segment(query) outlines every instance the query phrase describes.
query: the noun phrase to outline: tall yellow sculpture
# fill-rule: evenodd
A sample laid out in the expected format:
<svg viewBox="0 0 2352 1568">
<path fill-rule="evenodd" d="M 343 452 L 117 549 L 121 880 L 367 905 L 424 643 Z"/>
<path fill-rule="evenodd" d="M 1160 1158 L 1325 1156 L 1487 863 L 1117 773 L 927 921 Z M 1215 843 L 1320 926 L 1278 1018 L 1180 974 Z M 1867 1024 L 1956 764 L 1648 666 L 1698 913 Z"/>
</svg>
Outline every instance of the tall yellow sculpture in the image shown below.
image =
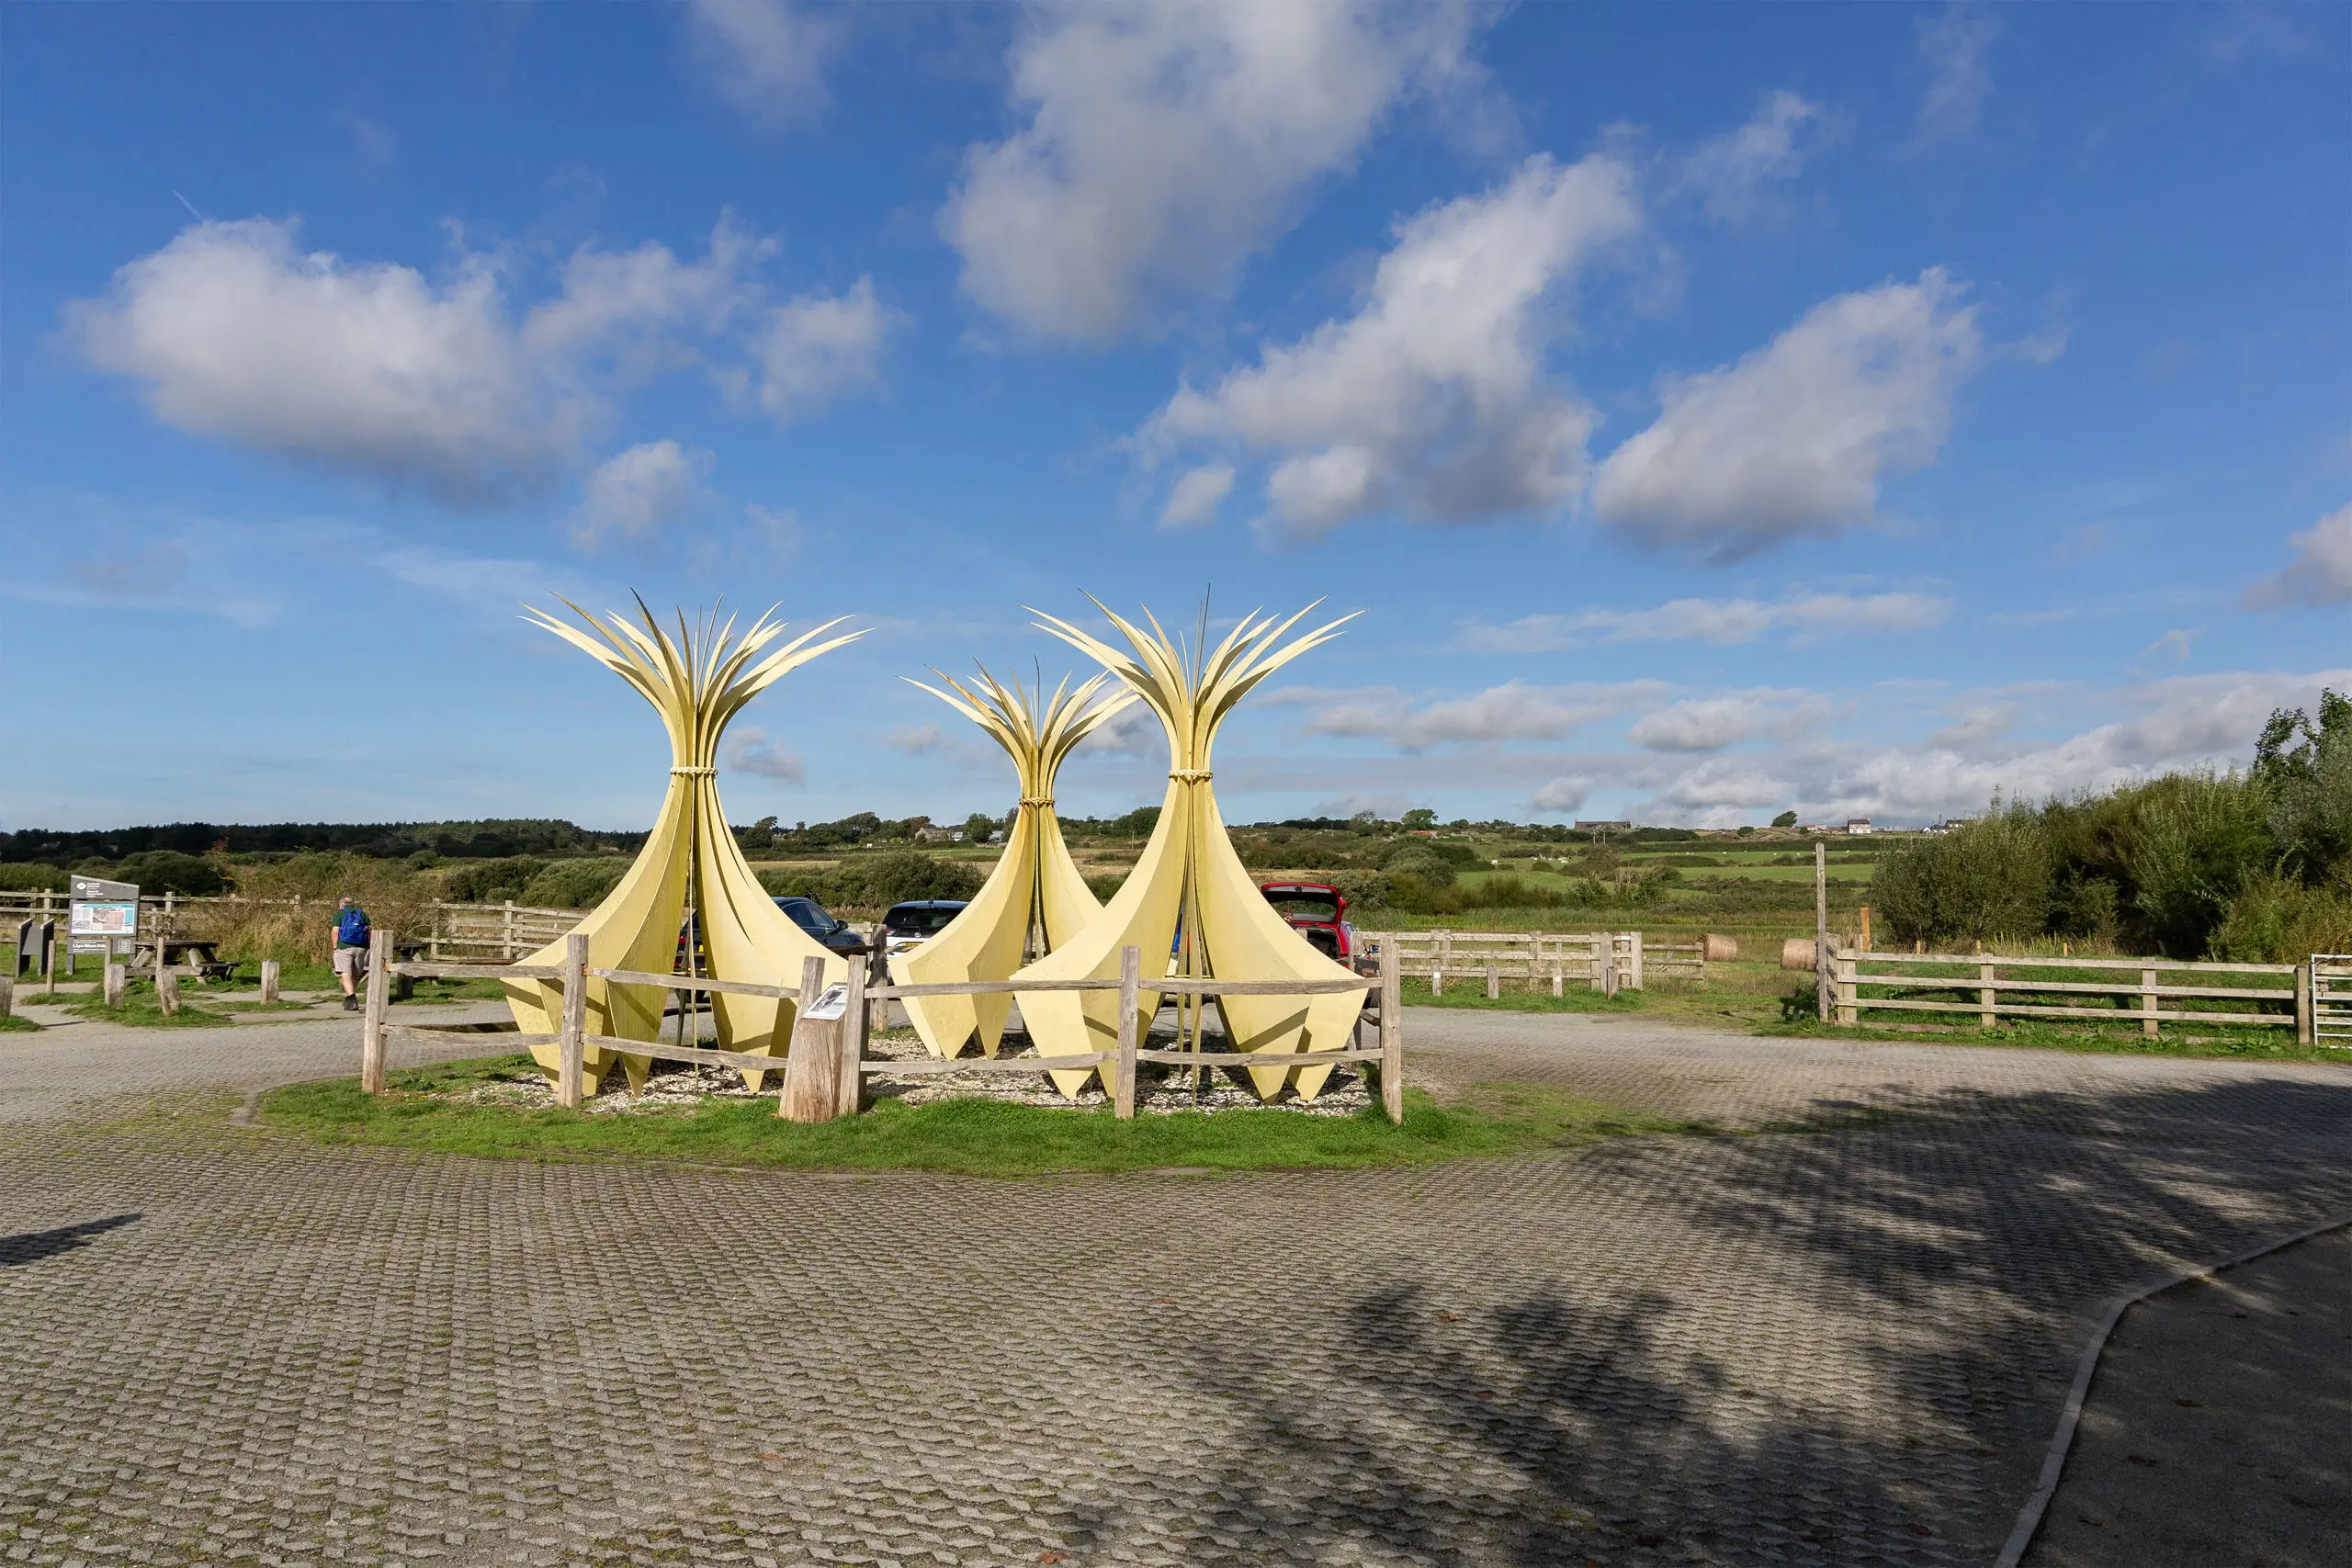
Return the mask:
<svg viewBox="0 0 2352 1568">
<path fill-rule="evenodd" d="M 716 784 L 716 753 L 725 725 L 763 689 L 798 666 L 865 635 L 859 631 L 819 641 L 839 618 L 767 651 L 786 627 L 765 614 L 738 640 L 732 617 L 716 627 L 708 615 L 691 629 L 679 615 L 674 639 L 639 598 L 637 625 L 616 613 L 600 618 L 565 601 L 585 630 L 533 609 L 526 618 L 580 648 L 621 675 L 662 715 L 672 745 L 673 763 L 660 816 L 643 849 L 616 889 L 573 930 L 588 934 L 590 965 L 667 974 L 673 970 L 690 891 L 711 976 L 797 986 L 807 956 L 824 960 L 828 983 L 846 978 L 846 960 L 817 943 L 778 909 L 744 859 L 727 821 Z M 782 1058 L 789 1048 L 794 1002 L 721 994 L 712 1003 L 722 1049 Z M 662 1021 L 669 988 L 590 980 L 587 990 L 588 1032 L 627 1039 L 654 1040 Z M 559 1028 L 562 993 L 552 982 L 509 978 L 504 985 L 517 1026 L 526 1033 L 550 1033 Z M 582 1092 L 594 1095 L 615 1054 L 592 1048 L 585 1056 Z M 650 1059 L 620 1053 L 632 1089 L 643 1086 Z M 530 964 L 560 964 L 566 943 L 560 939 L 524 960 Z M 534 1046 L 534 1057 L 551 1078 L 560 1071 L 556 1046 Z M 746 1071 L 746 1087 L 760 1089 L 766 1073 Z"/>
<path fill-rule="evenodd" d="M 1203 638 L 1191 659 L 1146 611 L 1149 633 L 1102 609 L 1133 650 L 1125 652 L 1057 618 L 1041 615 L 1038 626 L 1090 655 L 1125 681 L 1161 717 L 1170 746 L 1169 782 L 1153 837 L 1118 894 L 1082 931 L 1020 971 L 1014 979 L 1109 978 L 1118 975 L 1121 948 L 1135 944 L 1144 955 L 1146 985 L 1156 974 L 1252 980 L 1348 978 L 1351 973 L 1317 952 L 1283 920 L 1261 893 L 1230 844 L 1212 792 L 1211 753 L 1216 728 L 1239 700 L 1276 670 L 1334 636 L 1350 615 L 1282 643 L 1313 604 L 1286 619 L 1248 615 L 1212 652 Z M 1361 989 L 1300 997 L 1219 997 L 1219 1010 L 1234 1048 L 1261 1056 L 1347 1048 L 1368 986 Z M 1119 1032 L 1115 992 L 1018 992 L 1023 1021 L 1042 1055 L 1084 1054 L 1110 1048 Z M 1272 1099 L 1294 1072 L 1300 1097 L 1313 1099 L 1330 1074 L 1329 1066 L 1302 1068 L 1250 1067 L 1249 1075 L 1261 1099 Z M 1197 1043 L 1203 1022 L 1198 1002 L 1182 1002 L 1182 1035 Z M 1157 1013 L 1160 994 L 1146 989 L 1141 1005 L 1146 1022 Z"/>
<path fill-rule="evenodd" d="M 1121 689 L 1098 703 L 1094 698 L 1112 676 L 1097 675 L 1071 691 L 1066 678 L 1050 699 L 1001 682 L 982 667 L 974 689 L 941 674 L 955 694 L 910 680 L 979 725 L 1010 755 L 1016 768 L 1021 795 L 1002 855 L 985 885 L 954 922 L 894 962 L 894 979 L 918 984 L 1010 978 L 1032 955 L 1051 952 L 1073 937 L 1101 911 L 1063 840 L 1053 799 L 1057 771 L 1074 747 L 1136 698 Z M 902 1003 L 919 1034 L 934 1055 L 953 1057 L 976 1032 L 985 1055 L 995 1056 L 1012 1000 L 1009 995 L 908 998 Z M 1087 1073 L 1056 1074 L 1074 1094 Z"/>
</svg>

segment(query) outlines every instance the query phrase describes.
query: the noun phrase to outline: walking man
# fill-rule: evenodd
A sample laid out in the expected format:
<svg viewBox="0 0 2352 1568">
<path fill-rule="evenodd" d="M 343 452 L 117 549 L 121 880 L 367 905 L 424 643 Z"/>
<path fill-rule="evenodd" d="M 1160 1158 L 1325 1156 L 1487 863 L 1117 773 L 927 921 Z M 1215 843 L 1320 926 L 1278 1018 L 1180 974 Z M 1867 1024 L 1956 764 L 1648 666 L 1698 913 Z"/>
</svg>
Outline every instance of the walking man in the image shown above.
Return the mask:
<svg viewBox="0 0 2352 1568">
<path fill-rule="evenodd" d="M 354 898 L 346 895 L 338 903 L 334 930 L 333 968 L 345 994 L 344 1008 L 346 1011 L 358 1010 L 360 1002 L 356 988 L 368 964 L 371 926 L 367 913 Z"/>
</svg>

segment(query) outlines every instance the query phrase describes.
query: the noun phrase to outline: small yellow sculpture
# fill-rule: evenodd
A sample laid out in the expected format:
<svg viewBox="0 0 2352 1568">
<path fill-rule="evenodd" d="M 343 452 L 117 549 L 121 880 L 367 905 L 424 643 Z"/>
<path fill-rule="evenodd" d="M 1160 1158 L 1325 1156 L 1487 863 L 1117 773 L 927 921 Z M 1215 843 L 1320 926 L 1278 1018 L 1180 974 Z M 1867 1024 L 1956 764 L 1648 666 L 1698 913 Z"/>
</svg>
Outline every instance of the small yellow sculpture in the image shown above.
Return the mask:
<svg viewBox="0 0 2352 1568">
<path fill-rule="evenodd" d="M 1151 839 L 1120 891 L 1085 929 L 1017 973 L 1015 979 L 1114 978 L 1125 945 L 1141 949 L 1147 980 L 1170 974 L 1240 980 L 1339 979 L 1352 974 L 1315 950 L 1265 899 L 1230 844 L 1211 789 L 1211 752 L 1216 728 L 1238 701 L 1274 671 L 1334 636 L 1350 615 L 1282 644 L 1310 606 L 1286 619 L 1248 615 L 1216 648 L 1190 660 L 1146 611 L 1149 633 L 1103 609 L 1134 652 L 1122 651 L 1053 616 L 1041 616 L 1039 626 L 1084 651 L 1123 679 L 1161 718 L 1171 748 L 1168 788 Z M 1219 997 L 1217 1005 L 1234 1049 L 1261 1056 L 1349 1046 L 1368 986 L 1362 989 L 1297 997 Z M 1041 1055 L 1077 1055 L 1110 1049 L 1119 1032 L 1115 992 L 1018 992 L 1023 1017 Z M 1295 1072 L 1302 1099 L 1318 1094 L 1331 1069 L 1250 1067 L 1250 1078 L 1261 1099 L 1272 1099 Z M 1180 1000 L 1181 1037 L 1198 1043 L 1202 1021 L 1199 1002 Z M 1146 1023 L 1157 1013 L 1160 995 L 1146 988 L 1140 1008 Z M 1084 1074 L 1058 1074 L 1057 1085 L 1073 1096 Z"/>
<path fill-rule="evenodd" d="M 1072 691 L 1065 679 L 1046 704 L 1040 685 L 1035 700 L 1016 684 L 1008 688 L 981 667 L 976 691 L 942 674 L 954 694 L 910 680 L 980 726 L 1007 751 L 1016 767 L 1021 796 L 1002 855 L 985 885 L 953 922 L 893 962 L 893 980 L 919 984 L 1010 978 L 1031 956 L 1057 949 L 1101 910 L 1064 843 L 1052 798 L 1058 767 L 1079 742 L 1134 700 L 1133 693 L 1115 690 L 1105 701 L 1093 701 L 1111 675 L 1096 675 Z M 909 998 L 901 1005 L 932 1054 L 952 1058 L 976 1032 L 985 1055 L 995 1056 L 1012 1000 L 1010 996 Z M 1056 1074 L 1074 1094 L 1087 1073 Z"/>
<path fill-rule="evenodd" d="M 820 945 L 784 914 L 758 882 L 729 827 L 716 784 L 716 756 L 722 729 L 751 699 L 786 673 L 865 634 L 857 631 L 819 642 L 838 618 L 761 656 L 786 628 L 764 614 L 738 641 L 732 618 L 716 628 L 708 616 L 690 629 L 680 614 L 674 640 L 639 598 L 639 626 L 616 613 L 601 619 L 565 600 L 585 631 L 531 609 L 526 618 L 588 652 L 621 675 L 662 714 L 673 752 L 668 787 L 657 822 L 641 852 L 615 890 L 573 930 L 588 934 L 591 966 L 672 973 L 691 886 L 709 976 L 797 987 L 805 957 L 823 959 L 828 984 L 845 978 L 847 960 Z M 720 995 L 712 1004 L 722 1049 L 782 1058 L 788 1051 L 795 1004 L 788 1000 Z M 669 988 L 590 980 L 587 991 L 589 1033 L 652 1041 L 660 1029 Z M 559 1027 L 562 992 L 553 982 L 509 978 L 504 985 L 518 1028 L 527 1033 L 550 1033 Z M 582 1092 L 594 1095 L 615 1054 L 593 1048 L 585 1054 Z M 631 1088 L 642 1088 L 650 1059 L 621 1054 Z M 524 961 L 532 964 L 560 964 L 566 946 L 561 938 Z M 560 1069 L 556 1046 L 534 1046 L 534 1057 L 552 1079 Z M 758 1091 L 766 1073 L 745 1071 L 746 1088 Z"/>
</svg>

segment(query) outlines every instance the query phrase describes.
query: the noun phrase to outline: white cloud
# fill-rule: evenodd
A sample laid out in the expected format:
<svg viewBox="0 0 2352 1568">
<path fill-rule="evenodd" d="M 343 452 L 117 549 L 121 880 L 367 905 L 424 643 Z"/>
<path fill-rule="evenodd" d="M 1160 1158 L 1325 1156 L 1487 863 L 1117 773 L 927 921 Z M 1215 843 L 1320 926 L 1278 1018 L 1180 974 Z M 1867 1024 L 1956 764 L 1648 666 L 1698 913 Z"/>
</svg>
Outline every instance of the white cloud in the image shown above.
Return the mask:
<svg viewBox="0 0 2352 1568">
<path fill-rule="evenodd" d="M 823 74 L 827 56 L 839 42 L 840 28 L 785 0 L 689 0 L 687 21 L 689 51 L 723 99 L 755 121 L 772 128 L 814 120 L 830 103 Z"/>
<path fill-rule="evenodd" d="M 1563 775 L 1550 780 L 1538 786 L 1532 795 L 1531 805 L 1536 812 L 1557 813 L 1571 816 L 1583 808 L 1591 793 L 1593 780 L 1577 775 Z"/>
<path fill-rule="evenodd" d="M 716 459 L 708 451 L 682 447 L 673 439 L 633 446 L 596 467 L 584 479 L 582 503 L 573 518 L 572 537 L 576 545 L 589 549 L 614 536 L 642 542 L 687 514 L 703 496 L 701 488 Z"/>
<path fill-rule="evenodd" d="M 1153 709 L 1139 702 L 1131 704 L 1102 723 L 1081 742 L 1077 756 L 1121 756 L 1148 760 L 1164 759 L 1168 754 L 1167 732 Z"/>
<path fill-rule="evenodd" d="M 2287 567 L 2248 590 L 2244 599 L 2250 607 L 2280 604 L 2335 604 L 2352 600 L 2352 504 L 2321 517 L 2311 529 L 2291 536 L 2289 541 L 2295 553 Z"/>
<path fill-rule="evenodd" d="M 1975 130 L 1981 122 L 1984 105 L 1993 90 L 1989 63 L 1990 49 L 1999 31 L 1999 23 L 1984 6 L 1954 1 L 1940 15 L 1917 22 L 1917 53 L 1928 75 L 1928 84 L 1917 113 L 1917 135 L 1922 142 L 1962 137 Z"/>
<path fill-rule="evenodd" d="M 1948 434 L 1955 390 L 1978 362 L 1980 344 L 1973 313 L 1940 269 L 1930 269 L 1915 284 L 1892 283 L 1826 300 L 1767 345 L 1731 366 L 1668 384 L 1658 420 L 1614 450 L 1600 469 L 1592 496 L 1600 520 L 1623 534 L 1722 559 L 1736 558 L 1790 537 L 1837 533 L 1871 517 L 1882 476 L 1921 468 L 1937 457 Z"/>
<path fill-rule="evenodd" d="M 1182 475 L 1172 488 L 1160 513 L 1159 522 L 1163 527 L 1178 528 L 1193 526 L 1210 521 L 1231 490 L 1236 473 L 1230 465 L 1214 464 L 1194 468 Z"/>
<path fill-rule="evenodd" d="M 1664 682 L 1642 681 L 1609 684 L 1585 683 L 1545 687 L 1512 682 L 1464 696 L 1422 701 L 1392 688 L 1329 689 L 1289 688 L 1268 694 L 1267 703 L 1312 707 L 1303 730 L 1314 735 L 1385 739 L 1409 752 L 1441 745 L 1559 739 L 1585 726 L 1659 699 L 1668 689 Z"/>
<path fill-rule="evenodd" d="M 702 259 L 687 263 L 658 243 L 618 253 L 585 245 L 562 262 L 555 292 L 515 319 L 500 266 L 484 255 L 461 252 L 440 280 L 401 264 L 349 262 L 329 252 L 300 252 L 293 220 L 200 221 L 116 273 L 110 297 L 68 304 L 65 334 L 95 367 L 137 379 L 155 417 L 177 429 L 401 486 L 421 485 L 452 504 L 491 504 L 545 489 L 582 462 L 587 443 L 609 423 L 615 393 L 649 375 L 700 365 L 726 381 L 746 378 L 730 360 L 752 332 L 763 406 L 784 418 L 873 382 L 889 317 L 864 278 L 842 296 L 809 294 L 763 312 L 752 270 L 777 248 L 721 217 Z"/>
<path fill-rule="evenodd" d="M 1698 196 L 1709 216 L 1720 222 L 1738 224 L 1755 218 L 1763 206 L 1767 182 L 1791 180 L 1802 168 L 1804 156 L 1798 144 L 1807 127 L 1818 127 L 1822 109 L 1795 93 L 1781 89 L 1771 94 L 1755 117 L 1736 130 L 1701 143 L 1682 163 L 1680 183 Z"/>
<path fill-rule="evenodd" d="M 793 784 L 805 783 L 806 765 L 798 754 L 778 742 L 764 728 L 754 726 L 739 727 L 724 745 L 722 760 L 728 768 Z"/>
<path fill-rule="evenodd" d="M 1713 751 L 1765 736 L 1790 737 L 1817 727 L 1830 710 L 1827 700 L 1809 692 L 1766 690 L 1685 700 L 1646 715 L 1629 728 L 1628 740 L 1645 750 L 1671 752 Z"/>
<path fill-rule="evenodd" d="M 1429 521 L 1465 521 L 1558 509 L 1582 486 L 1593 411 L 1547 384 L 1542 375 L 1545 348 L 1566 323 L 1550 303 L 1596 250 L 1639 226 L 1629 166 L 1602 153 L 1565 167 L 1537 155 L 1500 188 L 1442 204 L 1401 224 L 1357 314 L 1326 323 L 1297 344 L 1265 347 L 1258 366 L 1231 372 L 1207 393 L 1184 386 L 1147 426 L 1139 442 L 1149 458 L 1190 442 L 1227 441 L 1278 459 L 1266 486 L 1273 529 L 1314 536 L 1371 512 L 1395 507 Z"/>
<path fill-rule="evenodd" d="M 978 304 L 1039 335 L 1101 343 L 1185 299 L 1222 291 L 1242 262 L 1289 226 L 1303 185 L 1349 167 L 1386 109 L 1409 92 L 1476 79 L 1464 56 L 1472 24 L 1467 6 L 1394 6 L 1359 0 L 1271 5 L 1256 0 L 1145 0 L 1120 6 L 1044 5 L 1012 51 L 1012 95 L 1028 118 L 1009 139 L 970 150 L 962 185 L 941 215 L 941 230 L 964 257 L 963 288 Z"/>
<path fill-rule="evenodd" d="M 1381 820 L 1396 821 L 1412 806 L 1412 796 L 1397 792 L 1350 793 L 1319 800 L 1309 815 L 1325 818 L 1351 819 L 1359 814 L 1368 812 Z"/>
<path fill-rule="evenodd" d="M 164 247 L 118 270 L 111 299 L 77 301 L 66 308 L 67 331 L 93 366 L 141 380 L 153 415 L 182 432 L 230 439 L 285 457 L 428 486 L 452 500 L 479 501 L 536 483 L 576 446 L 589 410 L 548 384 L 518 347 L 490 266 L 470 257 L 440 287 L 403 265 L 345 263 L 329 253 L 298 254 L 293 223 L 254 220 L 192 224 Z"/>
<path fill-rule="evenodd" d="M 758 397 L 762 408 L 783 422 L 804 414 L 847 392 L 875 389 L 880 385 L 880 358 L 895 315 L 877 301 L 870 277 L 861 276 L 845 294 L 802 294 L 767 315 L 753 347 L 762 372 Z"/>
<path fill-rule="evenodd" d="M 1779 632 L 1799 647 L 1841 635 L 1928 629 L 1944 622 L 1951 607 L 1951 601 L 1917 592 L 1860 595 L 1834 592 L 1788 596 L 1777 601 L 1685 599 L 1638 611 L 1590 610 L 1566 615 L 1535 615 L 1498 625 L 1475 620 L 1464 623 L 1456 646 L 1465 651 L 1514 654 L 1560 651 L 1594 641 L 1685 640 L 1724 646 L 1748 643 Z"/>
</svg>

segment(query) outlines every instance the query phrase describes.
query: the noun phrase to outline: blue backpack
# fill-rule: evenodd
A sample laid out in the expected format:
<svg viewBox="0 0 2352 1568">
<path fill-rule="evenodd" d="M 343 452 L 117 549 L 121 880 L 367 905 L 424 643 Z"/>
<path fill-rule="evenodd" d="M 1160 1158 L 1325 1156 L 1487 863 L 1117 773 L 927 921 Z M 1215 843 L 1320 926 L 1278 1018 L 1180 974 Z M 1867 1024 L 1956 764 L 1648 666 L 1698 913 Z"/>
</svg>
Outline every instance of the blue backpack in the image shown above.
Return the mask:
<svg viewBox="0 0 2352 1568">
<path fill-rule="evenodd" d="M 362 947 L 368 945 L 370 939 L 370 922 L 363 908 L 354 906 L 341 911 L 338 917 L 336 938 L 339 946 Z"/>
</svg>

